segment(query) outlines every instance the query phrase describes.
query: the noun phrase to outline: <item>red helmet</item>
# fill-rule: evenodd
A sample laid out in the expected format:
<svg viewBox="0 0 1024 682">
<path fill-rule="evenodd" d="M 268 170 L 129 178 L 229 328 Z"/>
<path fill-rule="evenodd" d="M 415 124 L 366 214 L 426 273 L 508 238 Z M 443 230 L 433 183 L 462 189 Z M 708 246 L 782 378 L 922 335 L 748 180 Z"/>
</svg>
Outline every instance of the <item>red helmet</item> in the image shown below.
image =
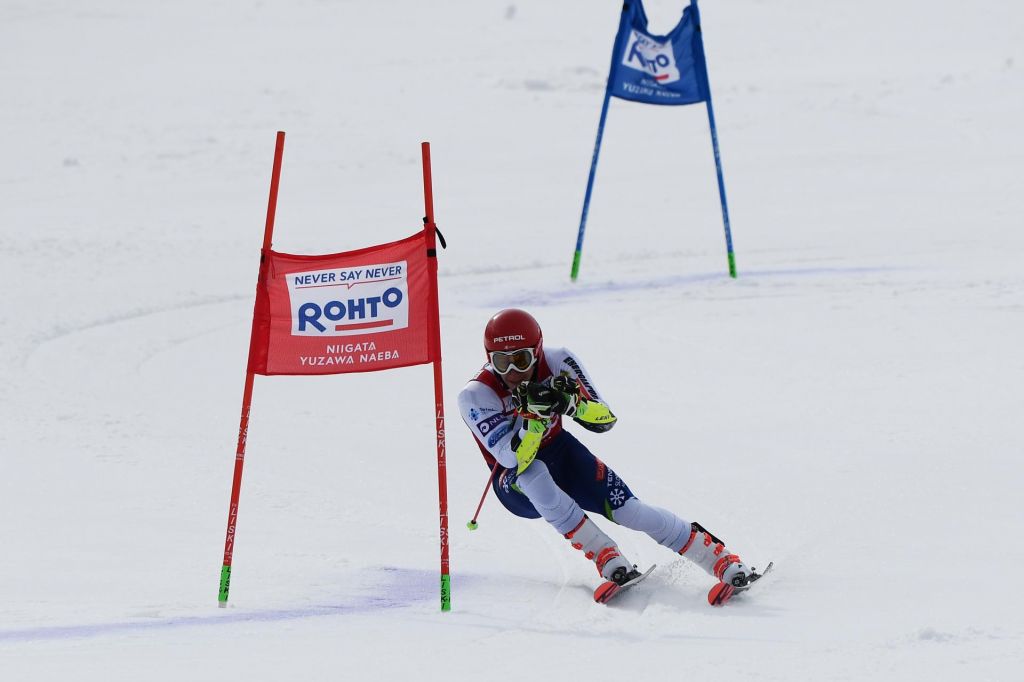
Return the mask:
<svg viewBox="0 0 1024 682">
<path fill-rule="evenodd" d="M 502 310 L 492 317 L 486 325 L 484 333 L 484 344 L 485 350 L 488 354 L 494 351 L 509 351 L 518 349 L 529 348 L 533 349 L 535 356 L 539 358 L 541 354 L 543 338 L 540 326 L 534 317 L 523 310 L 511 308 Z"/>
</svg>

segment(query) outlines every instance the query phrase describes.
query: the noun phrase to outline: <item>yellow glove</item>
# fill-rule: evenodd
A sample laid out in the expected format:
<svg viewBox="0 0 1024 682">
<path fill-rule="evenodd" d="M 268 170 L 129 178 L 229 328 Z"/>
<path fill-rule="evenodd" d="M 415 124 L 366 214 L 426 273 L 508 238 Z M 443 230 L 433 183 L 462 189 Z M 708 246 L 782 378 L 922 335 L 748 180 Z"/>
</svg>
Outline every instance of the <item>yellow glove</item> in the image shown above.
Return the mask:
<svg viewBox="0 0 1024 682">
<path fill-rule="evenodd" d="M 597 401 L 581 400 L 577 406 L 573 418 L 578 422 L 584 425 L 593 425 L 603 430 L 610 428 L 617 420 L 615 416 L 605 404 Z"/>
</svg>

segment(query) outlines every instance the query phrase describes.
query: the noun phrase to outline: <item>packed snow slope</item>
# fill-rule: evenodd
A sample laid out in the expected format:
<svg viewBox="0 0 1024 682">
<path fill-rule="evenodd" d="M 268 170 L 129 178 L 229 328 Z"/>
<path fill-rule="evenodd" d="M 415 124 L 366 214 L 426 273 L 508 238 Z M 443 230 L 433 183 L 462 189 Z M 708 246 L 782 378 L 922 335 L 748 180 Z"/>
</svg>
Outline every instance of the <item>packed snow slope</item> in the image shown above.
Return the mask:
<svg viewBox="0 0 1024 682">
<path fill-rule="evenodd" d="M 1015 586 L 1024 554 L 1021 510 L 1024 305 L 1021 171 L 1024 160 L 1024 9 L 1016 3 L 707 1 L 701 7 L 740 274 L 729 279 L 705 110 L 611 102 L 579 282 L 568 275 L 620 2 L 606 1 L 174 2 L 23 0 L 0 5 L 0 121 L 6 134 L 0 165 L 0 265 L 4 273 L 0 344 L 6 367 L 0 387 L 0 680 L 562 679 L 1009 680 L 1024 665 L 1024 610 Z M 647 582 L 610 607 L 593 604 L 594 568 L 543 522 L 515 519 L 490 498 L 474 534 L 465 529 L 488 473 L 455 409 L 455 394 L 482 363 L 482 327 L 504 306 L 526 307 L 541 321 L 548 344 L 569 346 L 582 357 L 621 421 L 610 434 L 577 434 L 644 499 L 704 523 L 755 566 L 774 559 L 777 573 L 744 599 L 714 610 L 704 600 L 712 580 L 642 535 L 604 523 L 634 563 L 660 566 Z M 432 142 L 436 217 L 448 241 L 440 272 L 454 611 L 439 612 L 437 494 L 430 367 L 326 378 L 256 378 L 229 609 L 217 609 L 216 600 L 260 241 L 276 130 L 288 131 L 274 248 L 291 253 L 334 252 L 400 238 L 418 230 L 423 210 L 418 143 Z M 652 29 L 668 32 L 683 8 L 679 0 L 648 0 Z"/>
</svg>

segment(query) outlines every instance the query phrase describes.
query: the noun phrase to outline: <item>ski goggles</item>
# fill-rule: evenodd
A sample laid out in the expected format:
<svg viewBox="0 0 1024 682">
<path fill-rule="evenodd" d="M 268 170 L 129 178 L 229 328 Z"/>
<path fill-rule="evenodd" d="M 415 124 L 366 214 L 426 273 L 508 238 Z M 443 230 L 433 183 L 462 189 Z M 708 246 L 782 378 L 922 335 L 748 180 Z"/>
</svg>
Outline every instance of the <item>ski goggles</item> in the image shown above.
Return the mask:
<svg viewBox="0 0 1024 682">
<path fill-rule="evenodd" d="M 492 366 L 498 374 L 504 375 L 513 369 L 523 373 L 527 371 L 536 363 L 536 357 L 532 348 L 525 348 L 512 351 L 496 351 L 489 353 L 489 358 Z"/>
</svg>

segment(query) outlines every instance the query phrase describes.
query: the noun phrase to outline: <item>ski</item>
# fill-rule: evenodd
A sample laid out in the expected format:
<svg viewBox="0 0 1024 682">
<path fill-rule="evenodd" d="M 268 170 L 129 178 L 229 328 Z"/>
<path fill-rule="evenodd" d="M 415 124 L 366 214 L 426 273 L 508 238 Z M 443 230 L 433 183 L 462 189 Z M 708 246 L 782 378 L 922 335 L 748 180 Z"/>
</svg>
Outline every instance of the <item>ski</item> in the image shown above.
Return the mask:
<svg viewBox="0 0 1024 682">
<path fill-rule="evenodd" d="M 656 564 L 648 568 L 645 572 L 630 580 L 620 585 L 612 581 L 606 581 L 597 588 L 594 593 L 594 600 L 598 603 L 607 603 L 615 597 L 648 577 L 656 567 Z"/>
<path fill-rule="evenodd" d="M 774 562 L 770 562 L 762 572 L 758 574 L 754 568 L 748 581 L 747 585 L 738 588 L 728 583 L 721 582 L 712 587 L 708 594 L 708 602 L 713 606 L 721 606 L 728 602 L 734 595 L 747 591 L 757 581 L 772 570 Z"/>
</svg>

